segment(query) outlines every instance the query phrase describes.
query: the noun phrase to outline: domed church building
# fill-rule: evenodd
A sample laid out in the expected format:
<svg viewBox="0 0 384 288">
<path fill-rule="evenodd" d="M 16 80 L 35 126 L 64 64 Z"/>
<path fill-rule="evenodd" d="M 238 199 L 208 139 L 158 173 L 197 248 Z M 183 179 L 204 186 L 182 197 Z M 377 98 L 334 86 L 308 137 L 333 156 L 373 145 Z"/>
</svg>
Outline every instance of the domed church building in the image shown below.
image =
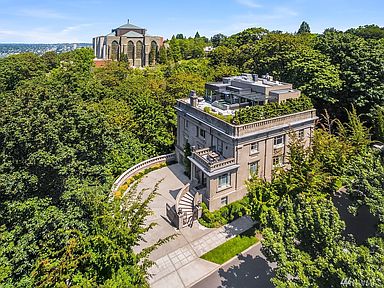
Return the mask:
<svg viewBox="0 0 384 288">
<path fill-rule="evenodd" d="M 125 24 L 112 30 L 112 32 L 104 36 L 100 36 L 93 38 L 93 47 L 96 59 L 96 61 L 101 60 L 128 60 L 131 65 L 135 67 L 141 67 L 155 64 L 159 49 L 163 44 L 163 37 L 159 36 L 151 36 L 146 33 L 146 29 L 133 25 L 129 21 Z"/>
</svg>

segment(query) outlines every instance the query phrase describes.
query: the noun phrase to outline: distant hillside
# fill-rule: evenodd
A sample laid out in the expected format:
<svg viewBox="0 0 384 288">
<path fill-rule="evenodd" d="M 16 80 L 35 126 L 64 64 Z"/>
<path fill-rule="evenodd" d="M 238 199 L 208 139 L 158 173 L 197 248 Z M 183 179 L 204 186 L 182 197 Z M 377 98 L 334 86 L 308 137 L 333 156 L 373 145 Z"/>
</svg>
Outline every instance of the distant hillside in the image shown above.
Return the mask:
<svg viewBox="0 0 384 288">
<path fill-rule="evenodd" d="M 92 47 L 92 43 L 69 43 L 47 44 L 22 44 L 10 43 L 4 44 L 0 43 L 0 58 L 5 57 L 9 55 L 23 53 L 28 52 L 32 52 L 41 55 L 49 51 L 56 51 L 57 53 L 61 53 L 71 51 L 77 48 L 86 47 Z"/>
</svg>

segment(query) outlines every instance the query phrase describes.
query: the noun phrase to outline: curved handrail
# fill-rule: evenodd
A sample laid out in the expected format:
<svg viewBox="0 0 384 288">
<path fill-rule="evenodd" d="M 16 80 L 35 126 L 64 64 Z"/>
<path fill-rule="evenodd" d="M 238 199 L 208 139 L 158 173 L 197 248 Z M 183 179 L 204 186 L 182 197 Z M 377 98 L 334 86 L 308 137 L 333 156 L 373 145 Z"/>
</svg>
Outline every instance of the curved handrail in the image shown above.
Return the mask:
<svg viewBox="0 0 384 288">
<path fill-rule="evenodd" d="M 175 210 L 176 208 L 176 213 L 178 213 L 179 207 L 179 203 L 182 197 L 189 191 L 190 183 L 187 183 L 180 191 L 177 195 L 176 199 Z"/>
<path fill-rule="evenodd" d="M 176 159 L 176 154 L 174 153 L 169 153 L 171 154 L 167 154 L 151 158 L 141 162 L 133 166 L 121 174 L 117 179 L 112 186 L 112 192 L 113 192 L 117 191 L 119 187 L 131 177 L 137 173 L 155 164 L 164 162 L 168 162 L 172 161 Z"/>
</svg>

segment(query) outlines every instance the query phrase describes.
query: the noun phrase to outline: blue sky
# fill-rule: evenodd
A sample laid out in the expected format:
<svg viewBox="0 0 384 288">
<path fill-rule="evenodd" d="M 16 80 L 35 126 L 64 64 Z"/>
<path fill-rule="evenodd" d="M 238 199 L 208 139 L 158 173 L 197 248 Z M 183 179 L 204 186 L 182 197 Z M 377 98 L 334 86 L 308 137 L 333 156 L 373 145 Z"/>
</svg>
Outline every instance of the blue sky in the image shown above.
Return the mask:
<svg viewBox="0 0 384 288">
<path fill-rule="evenodd" d="M 169 39 L 173 34 L 182 33 L 187 36 L 193 36 L 197 30 L 202 35 L 211 36 L 218 33 L 230 35 L 249 27 L 264 27 L 271 30 L 279 30 L 291 32 L 296 31 L 303 20 L 308 22 L 313 32 L 322 32 L 325 28 L 334 27 L 341 30 L 367 24 L 376 24 L 384 27 L 384 1 L 380 0 L 322 0 L 318 1 L 302 0 L 289 0 L 285 1 L 273 0 L 192 0 L 187 1 L 179 0 L 152 0 L 140 1 L 126 0 L 122 1 L 108 0 L 91 0 L 87 1 L 79 0 L 0 0 L 0 43 L 48 43 L 71 42 L 91 42 L 92 37 L 109 33 L 111 29 L 126 23 L 128 18 L 132 24 L 147 28 L 147 34 L 164 36 Z"/>
</svg>

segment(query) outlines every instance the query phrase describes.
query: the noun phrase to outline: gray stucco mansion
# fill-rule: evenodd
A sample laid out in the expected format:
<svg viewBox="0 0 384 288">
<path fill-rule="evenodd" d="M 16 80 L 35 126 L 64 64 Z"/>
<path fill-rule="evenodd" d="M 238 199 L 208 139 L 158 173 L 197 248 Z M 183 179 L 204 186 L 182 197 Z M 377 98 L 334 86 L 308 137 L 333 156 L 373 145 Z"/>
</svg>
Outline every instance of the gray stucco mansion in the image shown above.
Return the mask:
<svg viewBox="0 0 384 288">
<path fill-rule="evenodd" d="M 130 64 L 135 67 L 141 67 L 151 65 L 155 63 L 157 54 L 159 49 L 163 44 L 163 38 L 159 36 L 151 36 L 146 33 L 146 29 L 131 24 L 128 19 L 128 23 L 124 24 L 117 28 L 112 30 L 112 32 L 104 36 L 100 36 L 93 38 L 93 47 L 96 59 L 99 60 L 121 60 L 122 55 L 126 55 Z"/>
<path fill-rule="evenodd" d="M 301 91 L 292 88 L 292 84 L 275 81 L 270 76 L 266 75 L 260 78 L 254 74 L 242 74 L 241 76 L 225 77 L 222 82 L 205 84 L 206 91 L 204 97 L 199 97 L 193 91 L 188 99 L 178 100 L 176 108 L 177 112 L 177 126 L 176 157 L 180 163 L 185 163 L 184 150 L 188 142 L 191 147 L 192 153 L 188 158 L 191 164 L 191 180 L 188 194 L 199 202 L 204 201 L 208 207 L 212 211 L 232 202 L 240 199 L 246 195 L 246 181 L 256 173 L 258 177 L 270 180 L 276 167 L 285 165 L 287 160 L 289 133 L 296 133 L 304 142 L 306 146 L 310 145 L 311 138 L 317 117 L 314 109 L 268 119 L 241 125 L 234 125 L 217 117 L 214 113 L 224 115 L 233 115 L 236 110 L 247 106 L 258 105 L 263 105 L 268 102 L 283 102 L 288 99 L 299 98 Z M 177 209 L 182 213 L 183 208 L 180 204 Z"/>
</svg>

